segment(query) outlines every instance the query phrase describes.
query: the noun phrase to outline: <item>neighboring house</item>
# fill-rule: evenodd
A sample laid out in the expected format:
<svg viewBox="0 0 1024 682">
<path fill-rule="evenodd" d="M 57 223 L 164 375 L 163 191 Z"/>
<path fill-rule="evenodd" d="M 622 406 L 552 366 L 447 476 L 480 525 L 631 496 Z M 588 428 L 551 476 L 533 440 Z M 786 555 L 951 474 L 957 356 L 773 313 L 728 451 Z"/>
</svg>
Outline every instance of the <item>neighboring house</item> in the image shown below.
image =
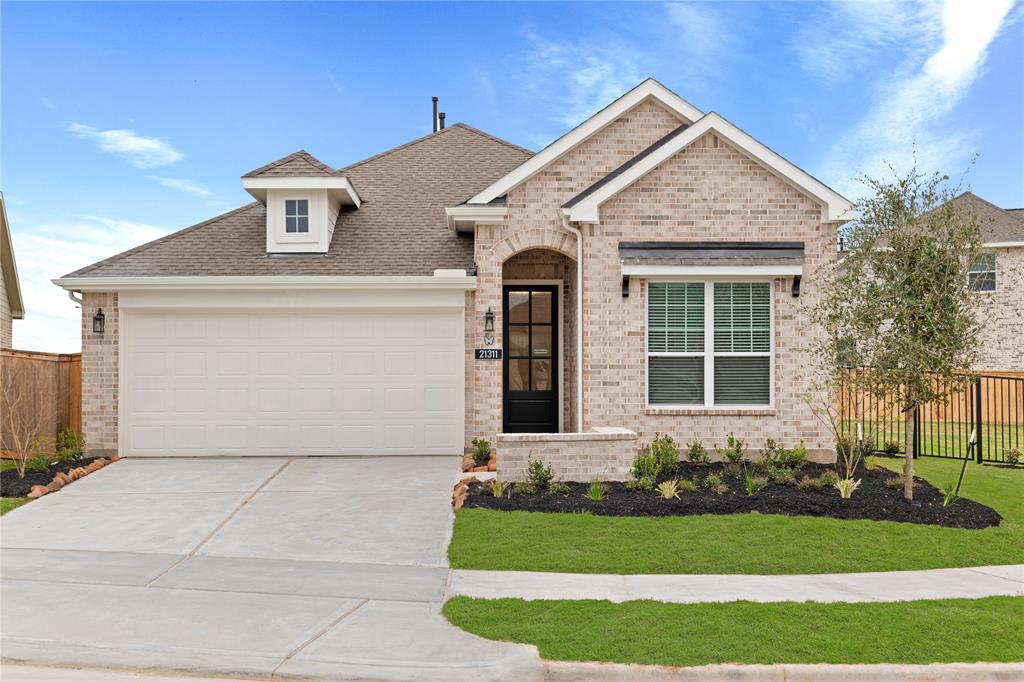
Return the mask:
<svg viewBox="0 0 1024 682">
<path fill-rule="evenodd" d="M 14 319 L 24 319 L 24 307 L 14 253 L 12 239 L 2 192 L 0 192 L 0 348 L 12 348 L 12 327 Z"/>
<path fill-rule="evenodd" d="M 287 454 L 456 454 L 476 435 L 496 442 L 501 477 L 517 477 L 531 454 L 551 462 L 566 479 L 622 478 L 641 441 L 660 433 L 721 445 L 730 431 L 757 449 L 769 436 L 790 445 L 803 438 L 814 455 L 831 458 L 833 443 L 802 400 L 810 389 L 808 344 L 815 334 L 806 310 L 816 297 L 812 273 L 835 256 L 836 231 L 851 206 L 845 199 L 715 113 L 702 112 L 650 78 L 536 154 L 459 123 L 344 168 L 334 169 L 301 151 L 242 176 L 242 184 L 256 202 L 67 275 L 55 283 L 83 294 L 84 435 L 92 447 L 128 455 Z M 93 319 L 101 308 L 103 332 Z"/>
<path fill-rule="evenodd" d="M 978 299 L 979 318 L 982 326 L 978 359 L 975 368 L 982 371 L 1009 371 L 1024 372 L 1024 209 L 1002 209 L 970 192 L 965 192 L 952 201 L 976 212 L 980 220 L 983 245 L 982 256 L 972 265 L 970 277 Z"/>
</svg>

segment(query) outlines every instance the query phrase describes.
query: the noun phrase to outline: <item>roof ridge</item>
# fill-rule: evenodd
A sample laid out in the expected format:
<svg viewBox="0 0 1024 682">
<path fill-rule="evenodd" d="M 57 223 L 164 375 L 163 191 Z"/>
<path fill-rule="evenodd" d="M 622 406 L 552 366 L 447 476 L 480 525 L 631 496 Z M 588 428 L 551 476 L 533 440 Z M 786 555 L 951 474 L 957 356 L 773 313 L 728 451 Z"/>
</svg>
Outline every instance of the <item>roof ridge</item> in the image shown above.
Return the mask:
<svg viewBox="0 0 1024 682">
<path fill-rule="evenodd" d="M 458 122 L 452 125 L 454 126 L 462 127 L 472 132 L 494 141 L 510 147 L 518 151 L 521 151 L 530 154 L 531 156 L 535 154 L 535 152 L 527 148 L 515 144 L 511 142 L 481 130 L 463 122 Z"/>
<path fill-rule="evenodd" d="M 304 149 L 301 149 L 246 173 L 241 177 L 249 177 L 261 174 L 295 160 L 301 160 L 315 169 L 331 173 L 335 172 L 334 168 L 324 163 Z"/>
<path fill-rule="evenodd" d="M 1010 210 L 1016 210 L 1014 209 L 1006 209 L 995 204 L 969 190 L 966 190 L 952 200 L 954 201 L 967 195 L 969 195 L 975 199 L 1004 213 L 1016 219 L 1018 218 L 1009 213 Z"/>
<path fill-rule="evenodd" d="M 156 245 L 199 229 L 217 221 L 227 218 L 235 214 L 259 205 L 258 201 L 247 204 L 188 227 L 178 230 L 159 238 L 124 251 L 74 271 L 62 277 L 70 277 L 84 275 L 100 267 L 145 250 Z"/>
<path fill-rule="evenodd" d="M 459 122 L 440 130 L 432 132 L 358 161 L 333 171 L 337 175 L 341 175 L 345 172 L 354 168 L 379 159 L 425 141 L 437 135 L 441 135 L 457 129 L 463 129 L 504 144 L 508 146 L 532 155 L 533 152 L 474 128 L 464 123 Z"/>
</svg>

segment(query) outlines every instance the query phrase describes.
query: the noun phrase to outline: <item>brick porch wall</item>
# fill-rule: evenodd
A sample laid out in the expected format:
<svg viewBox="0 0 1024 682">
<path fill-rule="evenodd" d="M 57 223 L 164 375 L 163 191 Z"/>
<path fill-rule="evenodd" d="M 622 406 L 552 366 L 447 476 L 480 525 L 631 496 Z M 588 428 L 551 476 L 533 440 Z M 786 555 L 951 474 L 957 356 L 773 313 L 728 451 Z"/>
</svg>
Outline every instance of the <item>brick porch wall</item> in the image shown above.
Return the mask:
<svg viewBox="0 0 1024 682">
<path fill-rule="evenodd" d="M 91 454 L 112 454 L 118 450 L 118 418 L 119 372 L 118 368 L 119 336 L 118 304 L 116 293 L 83 293 L 82 311 L 82 427 L 88 450 Z M 105 318 L 105 331 L 102 335 L 93 332 L 92 318 L 98 308 L 102 308 Z"/>
<path fill-rule="evenodd" d="M 567 481 L 586 482 L 594 479 L 622 481 L 628 479 L 631 463 L 638 450 L 637 434 L 626 430 L 611 432 L 593 433 L 537 434 L 502 434 L 497 437 L 498 465 L 497 476 L 500 480 L 511 481 L 525 480 L 529 459 L 539 459 L 554 466 L 556 478 Z"/>
</svg>

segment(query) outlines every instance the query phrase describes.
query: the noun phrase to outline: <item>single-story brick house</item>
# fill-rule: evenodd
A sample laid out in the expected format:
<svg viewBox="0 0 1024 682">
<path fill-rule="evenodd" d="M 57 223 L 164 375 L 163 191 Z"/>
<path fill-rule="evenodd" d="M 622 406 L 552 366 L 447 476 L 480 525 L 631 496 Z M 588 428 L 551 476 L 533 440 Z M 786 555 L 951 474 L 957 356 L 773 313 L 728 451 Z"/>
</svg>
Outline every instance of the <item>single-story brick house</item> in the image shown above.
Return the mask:
<svg viewBox="0 0 1024 682">
<path fill-rule="evenodd" d="M 125 455 L 460 454 L 476 435 L 496 443 L 501 477 L 518 476 L 531 453 L 550 461 L 565 479 L 622 478 L 640 442 L 661 432 L 714 445 L 731 431 L 757 448 L 770 436 L 789 444 L 803 438 L 814 455 L 831 457 L 833 443 L 802 401 L 810 386 L 808 344 L 815 333 L 806 311 L 815 298 L 814 272 L 836 256 L 836 232 L 851 207 L 844 198 L 714 112 L 704 113 L 650 78 L 536 154 L 460 123 L 348 166 L 332 169 L 303 150 L 250 172 L 241 181 L 255 202 L 54 280 L 83 298 L 83 420 L 88 444 Z"/>
</svg>

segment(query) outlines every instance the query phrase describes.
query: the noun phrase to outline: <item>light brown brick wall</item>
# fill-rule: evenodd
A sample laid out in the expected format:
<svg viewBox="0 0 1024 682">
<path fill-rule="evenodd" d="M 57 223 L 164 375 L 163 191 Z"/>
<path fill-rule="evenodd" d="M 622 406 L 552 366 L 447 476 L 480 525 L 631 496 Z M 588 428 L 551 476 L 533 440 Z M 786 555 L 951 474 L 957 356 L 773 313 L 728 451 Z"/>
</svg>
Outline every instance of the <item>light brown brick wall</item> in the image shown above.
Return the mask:
<svg viewBox="0 0 1024 682">
<path fill-rule="evenodd" d="M 820 456 L 829 457 L 832 446 L 826 429 L 818 423 L 802 400 L 810 385 L 808 349 L 813 333 L 807 310 L 815 299 L 814 272 L 834 256 L 834 224 L 822 223 L 820 205 L 785 183 L 716 136 L 708 134 L 602 206 L 600 225 L 584 227 L 584 427 L 620 426 L 636 431 L 643 441 L 667 432 L 683 443 L 697 437 L 710 448 L 732 431 L 756 449 L 770 436 L 788 445 L 801 439 Z M 792 298 L 790 277 L 773 281 L 775 326 L 775 406 L 764 410 L 654 410 L 646 408 L 645 285 L 634 278 L 628 298 L 622 298 L 618 242 L 647 240 L 704 241 L 805 241 L 806 257 L 801 298 Z M 522 247 L 521 240 L 556 242 L 574 256 L 574 239 L 562 228 L 556 211 L 561 204 L 679 124 L 677 120 L 659 106 L 646 102 L 508 194 L 509 214 L 503 225 L 478 226 L 476 247 L 478 270 L 477 310 L 481 314 L 488 304 L 500 311 L 499 263 Z M 481 381 L 479 363 L 475 400 L 484 407 L 478 429 L 500 429 L 500 370 Z"/>
<path fill-rule="evenodd" d="M 1024 247 L 996 249 L 996 292 L 975 292 L 981 323 L 980 346 L 975 369 L 993 371 L 1024 371 Z"/>
<path fill-rule="evenodd" d="M 117 293 L 84 293 L 83 298 L 82 315 L 82 427 L 88 449 L 92 453 L 112 453 L 117 451 L 119 381 L 118 366 L 119 334 Z M 105 332 L 101 335 L 93 332 L 92 318 L 98 308 L 102 308 L 105 318 Z"/>
<path fill-rule="evenodd" d="M 497 477 L 501 480 L 510 481 L 525 480 L 529 459 L 538 459 L 553 466 L 556 478 L 567 481 L 587 482 L 597 478 L 603 480 L 626 480 L 634 457 L 638 451 L 637 434 L 618 434 L 610 435 L 589 433 L 576 435 L 570 439 L 557 436 L 547 439 L 539 438 L 535 440 L 506 440 L 507 436 L 499 436 L 497 445 L 498 455 Z"/>
</svg>

